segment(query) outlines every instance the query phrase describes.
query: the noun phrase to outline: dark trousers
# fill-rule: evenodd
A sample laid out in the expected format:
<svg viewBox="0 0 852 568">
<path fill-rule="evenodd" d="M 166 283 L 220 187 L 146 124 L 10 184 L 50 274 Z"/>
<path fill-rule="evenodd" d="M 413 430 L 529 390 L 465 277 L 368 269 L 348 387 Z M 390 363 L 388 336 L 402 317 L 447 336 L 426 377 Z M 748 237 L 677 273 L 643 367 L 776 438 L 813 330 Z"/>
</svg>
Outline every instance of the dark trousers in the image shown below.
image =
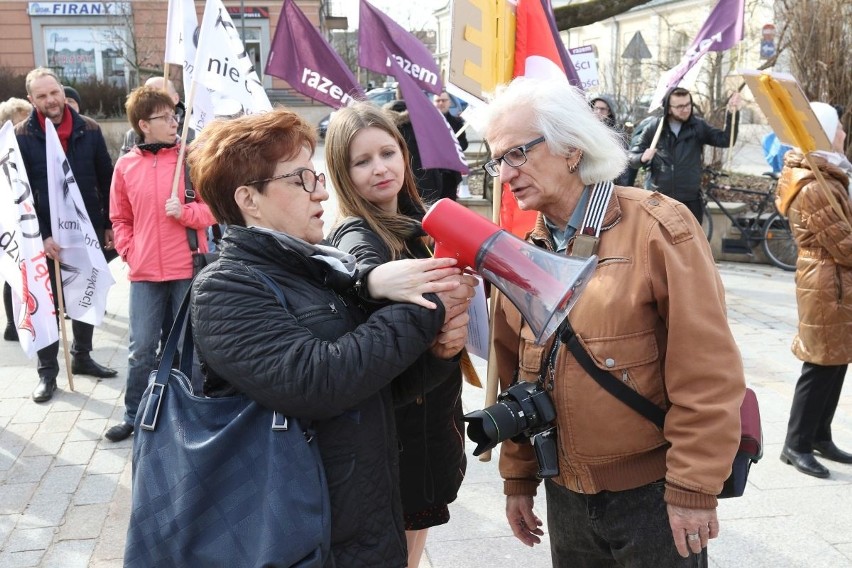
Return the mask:
<svg viewBox="0 0 852 568">
<path fill-rule="evenodd" d="M 12 296 L 11 286 L 7 283 L 4 283 L 3 290 L 3 298 L 4 308 L 7 320 L 7 324 L 15 325 L 14 318 Z"/>
<path fill-rule="evenodd" d="M 693 214 L 698 221 L 699 224 L 703 223 L 704 212 L 704 208 L 702 199 L 698 198 L 697 199 L 685 201 L 681 201 Z"/>
<path fill-rule="evenodd" d="M 812 452 L 814 442 L 823 442 L 832 440 L 831 425 L 840 396 L 848 365 L 826 366 L 805 362 L 802 367 L 802 372 L 795 389 L 788 425 L 786 444 L 790 449 L 799 452 Z"/>
<path fill-rule="evenodd" d="M 664 482 L 660 481 L 630 490 L 614 492 L 606 491 L 592 495 L 575 493 L 547 479 L 545 483 L 547 503 L 547 525 L 551 544 L 552 564 L 553 568 L 602 568 L 619 567 L 642 568 L 694 568 L 707 567 L 708 561 L 706 548 L 698 555 L 691 554 L 688 558 L 681 557 L 676 550 L 664 500 Z"/>
<path fill-rule="evenodd" d="M 92 341 L 94 327 L 88 323 L 72 320 L 71 325 L 73 337 L 72 345 L 70 350 L 73 357 L 79 359 L 88 359 L 93 348 Z M 39 377 L 54 378 L 58 375 L 59 369 L 58 361 L 59 341 L 37 351 L 38 364 L 37 368 Z M 59 318 L 58 298 L 56 284 L 55 265 L 53 260 L 48 259 L 47 264 L 54 301 L 54 307 Z"/>
</svg>

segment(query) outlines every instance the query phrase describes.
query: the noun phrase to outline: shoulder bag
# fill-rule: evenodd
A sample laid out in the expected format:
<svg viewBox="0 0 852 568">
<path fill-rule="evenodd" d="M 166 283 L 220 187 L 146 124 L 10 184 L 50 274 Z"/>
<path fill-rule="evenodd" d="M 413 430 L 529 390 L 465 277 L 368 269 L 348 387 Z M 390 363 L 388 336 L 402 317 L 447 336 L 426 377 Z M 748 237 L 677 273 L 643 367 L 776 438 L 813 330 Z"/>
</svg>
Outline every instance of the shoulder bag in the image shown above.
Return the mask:
<svg viewBox="0 0 852 568">
<path fill-rule="evenodd" d="M 330 546 L 330 505 L 324 470 L 317 444 L 310 430 L 305 430 L 296 419 L 271 411 L 244 395 L 208 399 L 192 392 L 189 379 L 193 353 L 191 322 L 187 319 L 190 291 L 179 308 L 158 369 L 153 372 L 136 417 L 133 451 L 132 506 L 123 566 L 132 568 L 209 566 L 322 568 L 328 557 Z M 169 369 L 185 322 L 186 326 L 180 369 Z M 268 275 L 252 270 L 272 289 L 281 304 L 286 305 L 282 291 Z"/>
</svg>

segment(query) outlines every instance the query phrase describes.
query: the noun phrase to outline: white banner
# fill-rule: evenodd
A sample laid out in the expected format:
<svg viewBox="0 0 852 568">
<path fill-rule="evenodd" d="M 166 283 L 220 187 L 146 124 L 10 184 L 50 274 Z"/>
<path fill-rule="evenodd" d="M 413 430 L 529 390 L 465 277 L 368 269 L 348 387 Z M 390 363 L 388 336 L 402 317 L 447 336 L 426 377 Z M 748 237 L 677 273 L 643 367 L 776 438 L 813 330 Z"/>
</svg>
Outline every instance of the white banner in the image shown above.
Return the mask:
<svg viewBox="0 0 852 568">
<path fill-rule="evenodd" d="M 251 114 L 271 110 L 271 104 L 240 38 L 239 34 L 221 0 L 207 0 L 201 25 L 195 61 L 193 67 L 193 79 L 198 85 L 208 88 L 216 116 L 231 116 L 243 114 Z M 198 130 L 215 117 L 193 113 L 192 127 Z M 197 88 L 196 93 L 203 90 Z"/>
<path fill-rule="evenodd" d="M 599 76 L 596 58 L 593 45 L 568 49 L 572 61 L 584 91 L 597 91 L 600 86 Z"/>
<path fill-rule="evenodd" d="M 79 189 L 52 122 L 45 121 L 48 194 L 51 218 L 52 238 L 60 248 L 60 264 L 65 311 L 71 319 L 97 325 L 101 323 L 104 315 L 109 288 L 114 282 L 95 230 L 88 215 Z"/>
<path fill-rule="evenodd" d="M 14 314 L 20 345 L 28 357 L 32 358 L 38 350 L 58 341 L 59 335 L 47 263 L 32 194 L 11 121 L 7 121 L 0 129 L 0 246 L 2 253 L 0 260 L 0 274 L 12 289 Z"/>
</svg>

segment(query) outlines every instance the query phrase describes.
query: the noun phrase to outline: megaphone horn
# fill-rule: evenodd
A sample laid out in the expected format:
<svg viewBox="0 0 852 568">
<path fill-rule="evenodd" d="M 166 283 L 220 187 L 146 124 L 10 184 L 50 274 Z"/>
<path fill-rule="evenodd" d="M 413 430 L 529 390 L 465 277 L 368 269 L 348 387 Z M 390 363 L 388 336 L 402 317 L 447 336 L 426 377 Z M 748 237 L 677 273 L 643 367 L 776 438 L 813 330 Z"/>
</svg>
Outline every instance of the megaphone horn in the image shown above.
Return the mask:
<svg viewBox="0 0 852 568">
<path fill-rule="evenodd" d="M 505 294 L 518 309 L 535 334 L 535 343 L 541 345 L 553 334 L 569 313 L 593 274 L 597 263 L 597 257 L 579 258 L 552 253 L 528 243 L 446 197 L 435 203 L 423 218 L 422 226 L 427 233 L 435 239 L 435 257 L 456 257 L 461 265 L 472 268 Z"/>
</svg>

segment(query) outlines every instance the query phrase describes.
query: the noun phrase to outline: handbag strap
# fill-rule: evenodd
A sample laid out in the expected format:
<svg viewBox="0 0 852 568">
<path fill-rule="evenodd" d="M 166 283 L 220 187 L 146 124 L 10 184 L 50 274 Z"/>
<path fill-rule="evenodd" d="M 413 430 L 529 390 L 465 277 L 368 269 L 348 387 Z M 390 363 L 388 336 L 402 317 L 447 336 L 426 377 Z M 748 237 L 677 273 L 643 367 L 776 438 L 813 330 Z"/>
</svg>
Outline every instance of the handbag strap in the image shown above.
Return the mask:
<svg viewBox="0 0 852 568">
<path fill-rule="evenodd" d="M 663 428 L 666 413 L 654 403 L 634 390 L 611 374 L 599 368 L 582 346 L 569 323 L 559 335 L 581 367 L 605 390 L 629 407 L 653 423 L 659 428 Z"/>
<path fill-rule="evenodd" d="M 192 187 L 190 177 L 188 163 L 184 160 L 184 176 L 185 182 L 184 187 L 185 203 L 188 204 L 192 203 L 195 199 L 195 191 Z M 199 247 L 197 231 L 190 227 L 186 227 L 186 230 L 189 247 L 192 253 L 195 253 L 199 251 Z"/>
</svg>

